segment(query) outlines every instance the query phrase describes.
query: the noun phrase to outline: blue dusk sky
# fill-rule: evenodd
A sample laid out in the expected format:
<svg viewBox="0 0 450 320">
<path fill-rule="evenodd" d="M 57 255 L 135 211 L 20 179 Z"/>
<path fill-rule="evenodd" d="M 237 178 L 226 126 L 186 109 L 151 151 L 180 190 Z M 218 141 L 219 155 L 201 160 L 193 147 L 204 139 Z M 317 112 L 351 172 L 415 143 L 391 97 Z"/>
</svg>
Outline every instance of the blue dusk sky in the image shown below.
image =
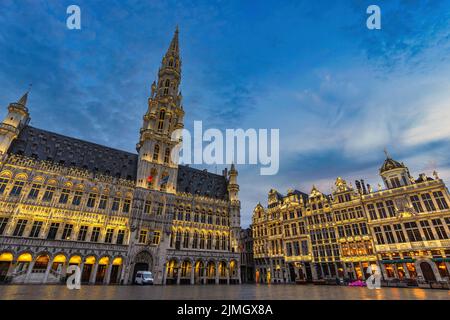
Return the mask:
<svg viewBox="0 0 450 320">
<path fill-rule="evenodd" d="M 4 117 L 8 103 L 15 101 L 33 84 L 28 103 L 33 126 L 128 151 L 134 152 L 152 83 L 177 24 L 180 29 L 180 45 L 183 62 L 182 79 L 186 128 L 192 128 L 194 120 L 203 120 L 203 128 L 280 128 L 280 172 L 274 176 L 259 176 L 259 166 L 238 166 L 243 227 L 250 223 L 252 210 L 259 201 L 265 205 L 269 189 L 274 188 L 284 194 L 290 187 L 309 193 L 313 184 L 328 194 L 338 175 L 350 181 L 361 177 L 374 186 L 381 182 L 377 172 L 384 159 L 383 148 L 387 148 L 393 158 L 405 162 L 415 177 L 422 171 L 430 175 L 435 168 L 446 182 L 450 181 L 450 1 L 389 0 L 319 1 L 254 1 L 246 0 L 202 1 L 110 0 L 106 1 L 60 0 L 0 0 L 0 116 Z M 76 3 L 81 9 L 81 30 L 67 30 L 66 25 L 66 7 Z M 381 7 L 382 30 L 368 30 L 366 9 L 372 3 Z"/>
</svg>

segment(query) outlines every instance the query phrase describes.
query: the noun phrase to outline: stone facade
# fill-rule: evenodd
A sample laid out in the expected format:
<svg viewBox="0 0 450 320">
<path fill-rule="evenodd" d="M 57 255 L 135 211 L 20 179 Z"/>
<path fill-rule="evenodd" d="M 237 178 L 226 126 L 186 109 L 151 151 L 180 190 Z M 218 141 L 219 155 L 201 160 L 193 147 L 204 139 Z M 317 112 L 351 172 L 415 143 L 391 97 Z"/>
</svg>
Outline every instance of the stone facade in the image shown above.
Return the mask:
<svg viewBox="0 0 450 320">
<path fill-rule="evenodd" d="M 179 86 L 181 79 L 181 63 L 177 30 L 163 59 L 158 75 L 158 81 L 152 84 L 147 113 L 144 115 L 136 154 L 113 149 L 29 126 L 28 92 L 18 102 L 9 104 L 7 116 L 0 126 L 0 282 L 25 283 L 61 283 L 66 279 L 68 266 L 77 264 L 81 269 L 83 283 L 107 284 L 112 283 L 132 283 L 136 272 L 140 270 L 153 271 L 155 284 L 240 283 L 239 233 L 240 229 L 240 204 L 238 196 L 237 172 L 234 166 L 219 175 L 177 164 L 170 155 L 180 140 L 172 139 L 172 134 L 183 127 L 184 112 Z"/>
<path fill-rule="evenodd" d="M 394 160 L 388 155 L 380 170 L 380 175 L 384 183 L 384 188 L 379 184 L 377 192 L 362 180 L 355 181 L 355 187 L 340 178 L 337 179 L 330 195 L 323 194 L 314 186 L 309 194 L 291 190 L 285 196 L 272 189 L 269 194 L 267 209 L 260 204 L 254 208 L 252 224 L 254 242 L 255 274 L 256 282 L 317 282 L 336 281 L 336 278 L 347 280 L 366 279 L 370 276 L 369 267 L 380 270 L 385 283 L 401 280 L 403 285 L 416 284 L 448 285 L 450 266 L 450 193 L 435 171 L 432 178 L 421 173 L 417 180 L 413 178 L 405 165 Z"/>
</svg>

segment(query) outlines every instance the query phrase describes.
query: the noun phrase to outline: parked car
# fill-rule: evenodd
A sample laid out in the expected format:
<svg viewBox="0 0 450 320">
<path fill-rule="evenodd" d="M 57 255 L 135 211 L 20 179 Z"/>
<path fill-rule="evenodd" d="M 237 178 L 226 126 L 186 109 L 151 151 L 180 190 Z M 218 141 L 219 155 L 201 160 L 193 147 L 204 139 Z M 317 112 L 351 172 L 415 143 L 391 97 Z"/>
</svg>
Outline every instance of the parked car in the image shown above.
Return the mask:
<svg viewBox="0 0 450 320">
<path fill-rule="evenodd" d="M 152 272 L 148 271 L 138 271 L 135 278 L 135 284 L 145 285 L 147 284 L 152 285 L 154 280 Z"/>
</svg>

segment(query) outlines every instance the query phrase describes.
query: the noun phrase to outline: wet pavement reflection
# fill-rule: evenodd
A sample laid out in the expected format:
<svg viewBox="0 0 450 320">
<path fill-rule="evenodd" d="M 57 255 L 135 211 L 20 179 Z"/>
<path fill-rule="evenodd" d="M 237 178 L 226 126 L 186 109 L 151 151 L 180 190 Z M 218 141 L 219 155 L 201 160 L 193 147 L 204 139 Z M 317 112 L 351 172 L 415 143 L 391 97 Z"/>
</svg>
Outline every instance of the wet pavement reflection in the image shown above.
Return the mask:
<svg viewBox="0 0 450 320">
<path fill-rule="evenodd" d="M 396 300 L 450 300 L 450 291 L 413 288 L 382 288 L 378 290 L 370 290 L 366 288 L 331 286 L 299 285 L 230 285 L 162 286 L 82 286 L 80 290 L 69 290 L 66 286 L 56 285 L 0 285 L 0 300 L 18 299 L 57 300 L 75 299 L 104 300 L 128 299 L 135 300 L 182 299 L 191 300 L 257 300 L 261 299 L 274 300 Z"/>
</svg>

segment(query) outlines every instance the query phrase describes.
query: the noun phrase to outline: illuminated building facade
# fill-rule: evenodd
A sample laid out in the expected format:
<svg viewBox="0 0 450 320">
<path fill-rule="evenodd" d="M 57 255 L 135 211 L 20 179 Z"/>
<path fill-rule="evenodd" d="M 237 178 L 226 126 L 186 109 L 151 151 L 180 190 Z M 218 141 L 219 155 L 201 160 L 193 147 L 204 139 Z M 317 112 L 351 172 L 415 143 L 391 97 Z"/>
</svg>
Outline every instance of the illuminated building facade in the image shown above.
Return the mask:
<svg viewBox="0 0 450 320">
<path fill-rule="evenodd" d="M 433 178 L 420 174 L 418 179 L 414 179 L 405 165 L 394 160 L 388 155 L 380 170 L 380 175 L 384 183 L 384 188 L 378 184 L 378 192 L 361 180 L 356 182 L 354 187 L 341 178 L 337 178 L 331 195 L 322 194 L 315 186 L 308 196 L 300 191 L 289 190 L 285 197 L 273 189 L 269 192 L 267 209 L 259 203 L 254 209 L 252 222 L 255 262 L 255 274 L 257 282 L 295 282 L 300 283 L 309 281 L 322 282 L 340 279 L 367 279 L 370 274 L 368 267 L 379 268 L 385 281 L 397 280 L 434 283 L 449 280 L 450 262 L 450 200 L 449 193 L 442 179 L 434 171 Z"/>
<path fill-rule="evenodd" d="M 61 283 L 67 276 L 67 268 L 71 265 L 80 266 L 83 283 L 109 284 L 114 283 L 132 283 L 137 270 L 149 270 L 153 272 L 156 284 L 240 283 L 239 237 L 240 233 L 240 204 L 238 196 L 237 172 L 234 166 L 219 175 L 176 164 L 169 155 L 178 142 L 171 139 L 172 132 L 183 127 L 184 112 L 179 87 L 181 76 L 181 64 L 177 29 L 158 72 L 158 81 L 153 83 L 137 146 L 137 155 L 35 128 L 29 125 L 30 116 L 27 104 L 28 92 L 18 102 L 9 104 L 7 116 L 0 126 L 0 282 L 21 283 Z"/>
</svg>

